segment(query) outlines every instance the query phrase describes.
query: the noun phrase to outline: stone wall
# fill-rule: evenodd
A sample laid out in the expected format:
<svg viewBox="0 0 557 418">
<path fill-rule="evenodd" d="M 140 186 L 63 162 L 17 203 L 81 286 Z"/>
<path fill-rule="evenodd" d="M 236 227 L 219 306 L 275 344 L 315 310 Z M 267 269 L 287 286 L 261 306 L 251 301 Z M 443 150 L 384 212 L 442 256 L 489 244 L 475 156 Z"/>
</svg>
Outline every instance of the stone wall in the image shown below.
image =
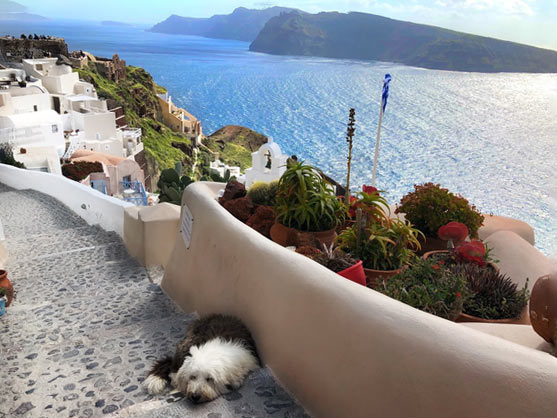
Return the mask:
<svg viewBox="0 0 557 418">
<path fill-rule="evenodd" d="M 52 57 L 56 57 L 59 55 L 68 55 L 68 48 L 63 38 L 31 39 L 24 39 L 9 37 L 2 37 L 0 40 L 0 53 L 5 61 L 12 62 L 18 62 L 25 59 Z"/>
</svg>

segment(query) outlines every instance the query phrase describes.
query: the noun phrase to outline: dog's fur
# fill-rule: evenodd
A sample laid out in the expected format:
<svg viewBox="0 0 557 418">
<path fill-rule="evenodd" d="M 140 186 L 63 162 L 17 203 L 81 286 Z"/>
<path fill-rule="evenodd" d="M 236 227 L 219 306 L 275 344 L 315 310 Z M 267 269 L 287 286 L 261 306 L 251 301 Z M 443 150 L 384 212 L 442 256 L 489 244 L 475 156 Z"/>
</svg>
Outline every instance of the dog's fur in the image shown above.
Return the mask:
<svg viewBox="0 0 557 418">
<path fill-rule="evenodd" d="M 217 314 L 195 320 L 189 328 L 183 341 L 178 344 L 174 356 L 161 359 L 154 365 L 143 384 L 147 391 L 152 394 L 160 394 L 165 390 L 168 383 L 178 390 L 184 393 L 192 402 L 197 403 L 210 401 L 227 392 L 239 388 L 250 371 L 256 369 L 259 365 L 259 359 L 253 339 L 249 331 L 243 323 L 235 317 Z"/>
</svg>

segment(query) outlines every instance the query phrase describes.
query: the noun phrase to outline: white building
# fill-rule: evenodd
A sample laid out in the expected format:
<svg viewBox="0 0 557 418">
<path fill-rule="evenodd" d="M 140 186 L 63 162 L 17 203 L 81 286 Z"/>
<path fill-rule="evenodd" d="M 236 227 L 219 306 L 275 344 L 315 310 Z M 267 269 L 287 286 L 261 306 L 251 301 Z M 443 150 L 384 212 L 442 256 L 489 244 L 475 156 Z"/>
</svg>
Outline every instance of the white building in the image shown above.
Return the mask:
<svg viewBox="0 0 557 418">
<path fill-rule="evenodd" d="M 65 156 L 69 156 L 77 149 L 84 149 L 95 152 L 105 153 L 119 157 L 125 157 L 132 156 L 143 150 L 140 129 L 122 129 L 117 126 L 115 113 L 110 111 L 105 100 L 99 99 L 93 85 L 84 81 L 80 81 L 77 73 L 73 72 L 70 66 L 59 62 L 57 58 L 23 60 L 23 67 L 26 73 L 41 80 L 51 97 L 51 108 L 62 116 L 64 131 L 69 142 L 69 146 Z"/>
<path fill-rule="evenodd" d="M 65 142 L 62 119 L 60 115 L 51 109 L 50 95 L 39 80 L 27 77 L 24 71 L 15 69 L 0 70 L 0 143 L 9 143 L 14 151 L 14 157 L 25 164 L 29 168 L 58 173 L 61 173 L 59 160 L 65 149 Z M 37 152 L 40 148 L 44 158 L 38 156 Z"/>
<path fill-rule="evenodd" d="M 248 189 L 256 181 L 270 182 L 279 179 L 286 170 L 286 164 L 288 159 L 287 155 L 283 154 L 278 144 L 274 142 L 272 138 L 269 138 L 267 143 L 261 146 L 258 151 L 252 153 L 252 167 L 246 170 L 245 175 L 245 184 Z"/>
</svg>

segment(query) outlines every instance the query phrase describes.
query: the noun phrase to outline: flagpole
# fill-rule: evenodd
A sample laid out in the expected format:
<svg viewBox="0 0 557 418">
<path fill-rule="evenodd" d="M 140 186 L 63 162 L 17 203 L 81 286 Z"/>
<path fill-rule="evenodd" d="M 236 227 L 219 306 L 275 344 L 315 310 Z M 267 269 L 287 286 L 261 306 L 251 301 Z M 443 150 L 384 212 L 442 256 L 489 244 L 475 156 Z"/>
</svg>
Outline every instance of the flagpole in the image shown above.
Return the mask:
<svg viewBox="0 0 557 418">
<path fill-rule="evenodd" d="M 376 143 L 374 161 L 372 175 L 372 180 L 371 185 L 375 187 L 376 181 L 376 172 L 378 160 L 379 150 L 380 138 L 381 130 L 383 115 L 383 98 L 381 101 L 379 118 L 377 135 L 376 139 Z"/>
</svg>

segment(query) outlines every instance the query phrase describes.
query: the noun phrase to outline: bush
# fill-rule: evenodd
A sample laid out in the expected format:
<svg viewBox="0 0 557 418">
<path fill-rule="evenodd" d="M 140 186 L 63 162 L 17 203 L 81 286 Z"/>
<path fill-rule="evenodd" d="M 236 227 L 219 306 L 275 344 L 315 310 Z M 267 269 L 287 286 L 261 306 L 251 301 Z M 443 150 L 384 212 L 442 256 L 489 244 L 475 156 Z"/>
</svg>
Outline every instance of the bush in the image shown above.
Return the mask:
<svg viewBox="0 0 557 418">
<path fill-rule="evenodd" d="M 413 265 L 399 274 L 384 281 L 375 289 L 386 295 L 416 308 L 449 320 L 455 320 L 462 311 L 463 303 L 468 296 L 465 277 L 461 274 L 452 271 L 432 260 L 427 259 L 418 261 Z"/>
<path fill-rule="evenodd" d="M 467 286 L 470 291 L 471 295 L 464 303 L 463 310 L 464 313 L 485 319 L 490 319 L 494 320 L 503 319 L 514 319 L 520 316 L 529 299 L 529 293 L 527 289 L 527 282 L 521 290 L 517 289 L 517 284 L 512 282 L 510 278 L 490 267 L 483 267 L 470 263 L 456 264 L 450 267 L 451 271 L 466 278 L 467 282 Z"/>
<path fill-rule="evenodd" d="M 402 197 L 400 206 L 396 209 L 396 213 L 404 213 L 409 221 L 417 228 L 429 237 L 437 237 L 438 229 L 452 221 L 462 223 L 467 226 L 471 237 L 477 237 L 477 233 L 479 228 L 483 223 L 484 218 L 479 211 L 464 198 L 448 191 L 448 189 L 441 188 L 439 184 L 428 183 L 414 186 L 415 190 Z"/>
<path fill-rule="evenodd" d="M 76 181 L 80 182 L 92 173 L 103 173 L 103 168 L 102 163 L 98 162 L 79 161 L 68 164 L 62 165 L 62 173 L 64 176 Z"/>
<path fill-rule="evenodd" d="M 4 143 L 5 144 L 0 144 L 0 163 L 3 164 L 10 165 L 19 168 L 25 168 L 24 164 L 15 160 L 13 156 L 13 151 L 11 145 Z"/>
</svg>

